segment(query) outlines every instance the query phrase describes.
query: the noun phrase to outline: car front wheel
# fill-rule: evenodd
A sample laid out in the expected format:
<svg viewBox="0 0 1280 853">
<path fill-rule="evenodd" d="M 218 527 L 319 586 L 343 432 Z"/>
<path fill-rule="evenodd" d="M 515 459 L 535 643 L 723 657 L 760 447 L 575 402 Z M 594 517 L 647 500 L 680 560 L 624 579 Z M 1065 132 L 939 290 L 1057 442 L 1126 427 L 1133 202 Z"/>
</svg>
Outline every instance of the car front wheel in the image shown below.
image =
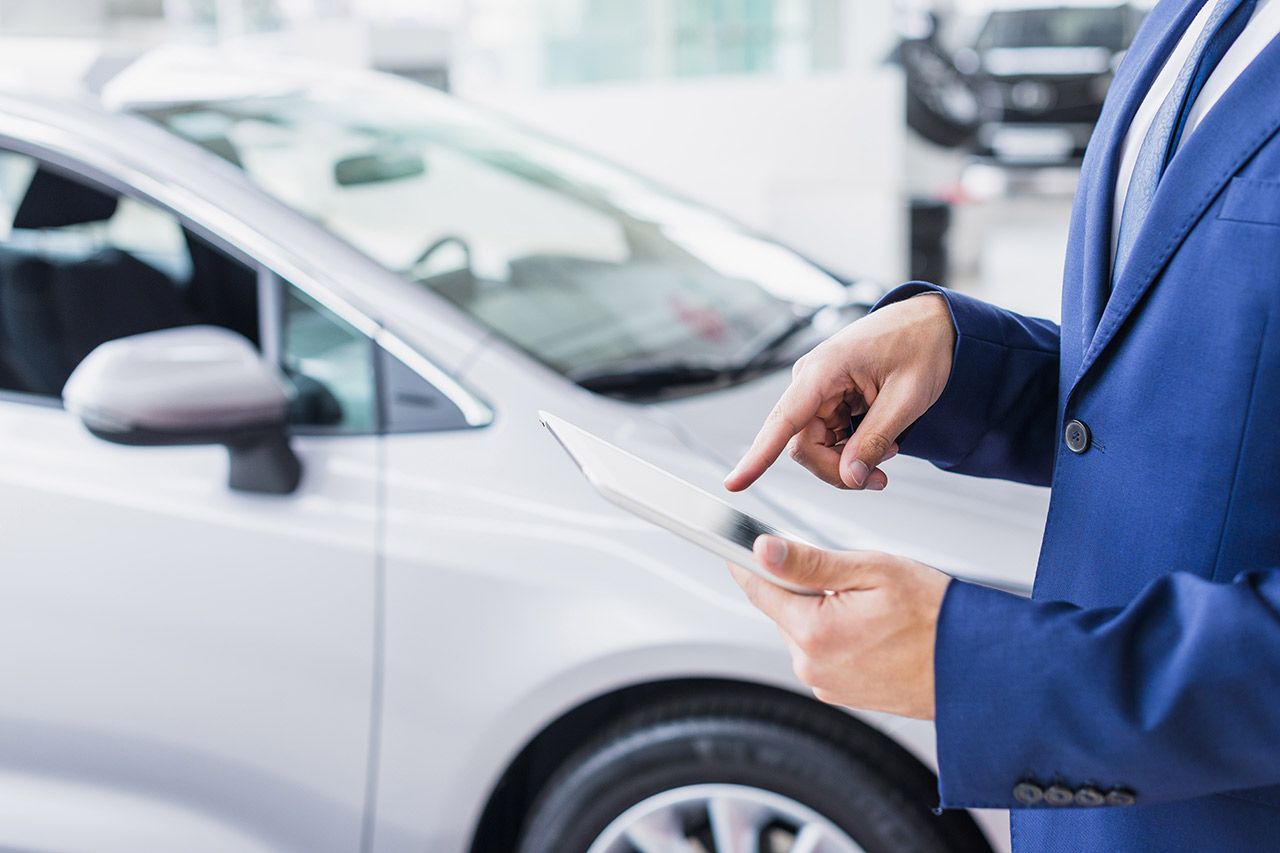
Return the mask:
<svg viewBox="0 0 1280 853">
<path fill-rule="evenodd" d="M 952 852 L 969 846 L 955 844 L 943 821 L 931 814 L 927 804 L 913 801 L 883 776 L 836 743 L 797 726 L 769 718 L 705 711 L 639 715 L 581 750 L 549 782 L 533 808 L 523 834 L 519 853 L 866 853 Z"/>
</svg>

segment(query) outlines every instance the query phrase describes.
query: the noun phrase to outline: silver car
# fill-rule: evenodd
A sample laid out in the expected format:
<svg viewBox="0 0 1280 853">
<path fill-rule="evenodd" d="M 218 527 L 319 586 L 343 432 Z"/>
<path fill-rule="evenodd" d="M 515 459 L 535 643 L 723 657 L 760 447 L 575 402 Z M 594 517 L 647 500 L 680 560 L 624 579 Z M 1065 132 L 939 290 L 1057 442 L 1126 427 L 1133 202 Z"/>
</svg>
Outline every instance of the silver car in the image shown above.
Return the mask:
<svg viewBox="0 0 1280 853">
<path fill-rule="evenodd" d="M 395 78 L 190 53 L 144 57 L 89 96 L 0 95 L 0 502 L 4 566 L 0 587 L 0 848 L 48 851 L 247 851 L 604 853 L 971 850 L 1003 845 L 1000 813 L 934 813 L 933 729 L 927 723 L 822 706 L 795 681 L 778 635 L 745 601 L 717 559 L 603 503 L 539 426 L 535 410 L 550 409 L 711 490 L 716 487 L 787 380 L 787 363 L 862 310 L 845 285 L 792 253 L 622 171 Z M 1043 491 L 942 475 L 917 460 L 896 459 L 885 494 L 840 494 L 783 464 L 736 503 L 829 546 L 887 548 L 994 585 L 1026 589 L 1046 506 Z"/>
</svg>

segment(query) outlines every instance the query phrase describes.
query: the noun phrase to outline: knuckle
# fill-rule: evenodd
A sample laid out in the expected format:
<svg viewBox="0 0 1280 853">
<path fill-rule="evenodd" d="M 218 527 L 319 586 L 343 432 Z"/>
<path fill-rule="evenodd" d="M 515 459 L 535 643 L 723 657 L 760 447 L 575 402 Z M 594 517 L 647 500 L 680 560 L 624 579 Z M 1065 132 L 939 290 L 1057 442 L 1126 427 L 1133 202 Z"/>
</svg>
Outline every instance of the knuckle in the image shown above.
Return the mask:
<svg viewBox="0 0 1280 853">
<path fill-rule="evenodd" d="M 790 573 L 795 580 L 802 585 L 806 585 L 820 574 L 812 562 L 806 562 L 793 567 Z M 811 628 L 811 639 L 816 640 L 817 630 Z"/>
<path fill-rule="evenodd" d="M 864 437 L 862 441 L 862 446 L 865 451 L 878 457 L 886 455 L 893 441 L 880 432 L 871 432 Z"/>
<path fill-rule="evenodd" d="M 806 372 L 813 374 L 819 381 L 831 373 L 833 368 L 840 360 L 839 356 L 832 348 L 829 342 L 819 345 L 805 355 L 805 364 Z"/>
<path fill-rule="evenodd" d="M 805 460 L 805 452 L 800 443 L 795 440 L 789 443 L 787 452 L 790 458 L 794 461 L 802 464 Z"/>
<path fill-rule="evenodd" d="M 813 556 L 797 565 L 793 574 L 802 582 L 809 582 L 825 576 L 826 574 L 828 558 L 821 552 L 817 552 Z M 815 634 L 821 633 L 821 629 L 815 626 L 813 629 Z"/>
</svg>

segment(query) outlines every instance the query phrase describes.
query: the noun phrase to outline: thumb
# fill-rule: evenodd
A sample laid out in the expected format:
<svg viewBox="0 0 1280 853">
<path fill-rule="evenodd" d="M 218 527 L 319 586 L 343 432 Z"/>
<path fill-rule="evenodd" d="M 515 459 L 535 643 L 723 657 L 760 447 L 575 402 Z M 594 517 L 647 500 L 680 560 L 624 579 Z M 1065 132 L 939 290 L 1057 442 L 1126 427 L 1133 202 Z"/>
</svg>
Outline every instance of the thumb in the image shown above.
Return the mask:
<svg viewBox="0 0 1280 853">
<path fill-rule="evenodd" d="M 839 591 L 870 586 L 868 575 L 870 567 L 859 551 L 841 552 L 829 551 L 798 542 L 763 534 L 754 541 L 753 553 L 762 566 L 778 577 L 811 589 L 829 591 Z"/>
<path fill-rule="evenodd" d="M 885 383 L 842 451 L 839 470 L 841 481 L 850 488 L 857 489 L 863 488 L 878 465 L 891 455 L 899 437 L 919 416 L 918 403 L 908 383 L 900 381 Z"/>
</svg>

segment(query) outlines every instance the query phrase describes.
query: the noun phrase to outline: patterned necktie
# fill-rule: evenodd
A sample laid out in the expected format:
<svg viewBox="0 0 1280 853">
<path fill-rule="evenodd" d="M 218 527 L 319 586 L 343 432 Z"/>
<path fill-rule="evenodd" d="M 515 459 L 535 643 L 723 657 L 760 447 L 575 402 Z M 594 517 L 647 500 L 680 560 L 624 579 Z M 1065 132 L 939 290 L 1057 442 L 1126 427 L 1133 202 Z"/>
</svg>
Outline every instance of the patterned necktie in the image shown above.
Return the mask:
<svg viewBox="0 0 1280 853">
<path fill-rule="evenodd" d="M 1204 27 L 1182 67 L 1170 92 L 1163 102 L 1144 138 L 1137 157 L 1122 211 L 1112 275 L 1113 287 L 1128 260 L 1139 232 L 1148 215 L 1160 180 L 1179 145 L 1190 110 L 1208 78 L 1249 21 L 1258 0 L 1216 0 Z"/>
</svg>

